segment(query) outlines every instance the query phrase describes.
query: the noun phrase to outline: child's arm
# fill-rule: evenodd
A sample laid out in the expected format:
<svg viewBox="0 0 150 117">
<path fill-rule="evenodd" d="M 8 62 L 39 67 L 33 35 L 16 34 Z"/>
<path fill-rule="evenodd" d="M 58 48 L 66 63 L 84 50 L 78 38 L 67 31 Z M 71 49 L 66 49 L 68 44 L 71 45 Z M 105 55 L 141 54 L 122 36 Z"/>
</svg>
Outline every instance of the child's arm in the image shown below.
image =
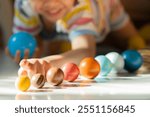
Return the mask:
<svg viewBox="0 0 150 117">
<path fill-rule="evenodd" d="M 121 28 L 113 32 L 114 35 L 120 40 L 117 40 L 121 42 L 120 43 L 118 43 L 122 45 L 126 43 L 128 49 L 137 49 L 135 50 L 145 48 L 146 46 L 144 39 L 140 36 L 138 32 L 131 21 L 130 20 L 125 24 L 127 25 L 125 25 Z"/>
<path fill-rule="evenodd" d="M 126 43 L 126 50 L 127 48 L 130 49 L 138 49 L 145 48 L 146 45 L 145 44 L 144 39 L 141 38 L 136 29 L 133 25 L 133 24 L 130 19 L 128 15 L 124 9 L 122 4 L 121 4 L 120 0 L 113 0 L 113 2 L 110 8 L 111 10 L 110 21 L 111 29 L 116 33 L 114 33 L 118 38 L 118 40 L 114 42 L 118 44 L 116 45 L 125 45 Z"/>
<path fill-rule="evenodd" d="M 45 66 L 45 62 L 43 61 L 47 61 L 49 64 L 49 66 L 62 67 L 62 65 L 68 62 L 76 63 L 78 66 L 80 62 L 83 58 L 88 57 L 93 57 L 95 56 L 96 46 L 95 37 L 90 35 L 83 35 L 85 36 L 80 36 L 73 40 L 72 43 L 72 50 L 69 51 L 65 53 L 59 54 L 61 55 L 57 55 L 49 56 L 44 58 L 38 59 L 33 59 L 23 60 L 20 62 L 20 66 L 29 71 L 32 73 L 35 73 L 35 71 L 43 71 L 43 67 L 39 67 L 41 66 Z M 48 67 L 45 67 L 44 70 L 47 71 L 48 69 Z"/>
<path fill-rule="evenodd" d="M 78 62 L 82 61 L 80 60 L 86 57 L 94 57 L 96 52 L 96 43 L 94 37 L 95 36 L 87 35 L 83 35 L 85 36 L 80 36 L 73 40 L 72 43 L 72 50 L 61 54 L 59 55 L 47 56 L 49 57 L 41 58 L 47 61 L 50 61 L 52 65 L 59 67 L 63 65 L 64 63 L 68 62 L 72 62 L 78 64 L 80 63 Z"/>
</svg>

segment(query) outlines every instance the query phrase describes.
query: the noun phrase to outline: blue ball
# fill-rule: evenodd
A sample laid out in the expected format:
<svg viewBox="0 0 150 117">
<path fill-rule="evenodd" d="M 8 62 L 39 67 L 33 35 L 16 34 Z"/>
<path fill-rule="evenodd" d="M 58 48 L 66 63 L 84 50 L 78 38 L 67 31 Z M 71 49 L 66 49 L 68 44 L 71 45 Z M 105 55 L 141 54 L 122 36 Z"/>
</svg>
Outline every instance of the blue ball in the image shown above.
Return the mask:
<svg viewBox="0 0 150 117">
<path fill-rule="evenodd" d="M 21 53 L 20 57 L 23 58 L 24 58 L 24 51 L 27 49 L 29 49 L 30 53 L 29 51 L 29 57 L 32 57 L 34 53 L 36 46 L 37 48 L 37 43 L 35 38 L 30 34 L 26 32 L 20 32 L 13 34 L 9 39 L 8 44 L 8 48 L 10 52 L 11 55 L 14 56 L 15 56 L 17 50 L 19 50 Z"/>
<path fill-rule="evenodd" d="M 99 65 L 100 63 L 101 71 L 98 76 L 100 75 L 101 76 L 105 76 L 109 74 L 112 69 L 113 65 L 109 59 L 105 56 L 104 55 L 100 55 L 94 58 L 98 61 Z"/>
<path fill-rule="evenodd" d="M 139 69 L 142 65 L 143 63 L 143 59 L 139 52 L 138 52 L 135 50 L 127 50 L 123 52 L 122 55 L 125 61 L 125 69 L 130 72 L 134 72 Z"/>
</svg>

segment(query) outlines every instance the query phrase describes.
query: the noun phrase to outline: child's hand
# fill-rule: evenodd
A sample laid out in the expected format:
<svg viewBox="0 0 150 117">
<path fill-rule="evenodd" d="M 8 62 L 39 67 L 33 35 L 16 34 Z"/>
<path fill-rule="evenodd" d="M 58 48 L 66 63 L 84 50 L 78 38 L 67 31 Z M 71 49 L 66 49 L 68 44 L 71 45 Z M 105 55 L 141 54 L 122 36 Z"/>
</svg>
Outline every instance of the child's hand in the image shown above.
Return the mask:
<svg viewBox="0 0 150 117">
<path fill-rule="evenodd" d="M 22 61 L 21 59 L 20 66 L 21 67 L 27 71 L 31 73 L 30 74 L 34 75 L 35 74 L 39 73 L 43 75 L 44 76 L 46 76 L 46 74 L 48 70 L 51 66 L 52 65 L 48 62 L 42 59 L 23 59 Z"/>
<path fill-rule="evenodd" d="M 10 57 L 12 59 L 17 63 L 19 63 L 21 61 L 20 54 L 21 54 L 19 50 L 17 52 L 16 50 L 16 55 L 13 57 L 10 53 L 8 47 L 6 47 L 5 50 L 6 55 Z M 41 55 L 40 49 L 38 48 L 36 48 L 34 53 L 32 57 L 35 58 L 42 56 Z M 29 57 L 29 51 L 27 48 L 24 52 L 24 59 L 28 59 Z"/>
</svg>

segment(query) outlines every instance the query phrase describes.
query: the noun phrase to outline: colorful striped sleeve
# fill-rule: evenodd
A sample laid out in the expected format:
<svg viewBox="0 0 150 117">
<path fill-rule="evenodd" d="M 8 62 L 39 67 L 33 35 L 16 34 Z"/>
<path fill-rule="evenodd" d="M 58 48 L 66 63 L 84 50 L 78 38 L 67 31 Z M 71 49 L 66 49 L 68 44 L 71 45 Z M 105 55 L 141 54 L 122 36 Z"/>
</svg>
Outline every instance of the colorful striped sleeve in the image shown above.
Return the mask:
<svg viewBox="0 0 150 117">
<path fill-rule="evenodd" d="M 69 28 L 70 28 L 69 33 L 70 40 L 71 39 L 73 39 L 79 36 L 84 35 L 92 35 L 96 37 L 99 35 L 98 32 L 98 30 L 95 23 L 93 18 L 92 17 L 85 14 L 84 15 L 74 22 Z"/>
<path fill-rule="evenodd" d="M 127 13 L 125 11 L 122 4 L 121 4 L 120 0 L 110 0 L 110 7 L 111 11 L 110 18 L 110 25 L 112 30 L 116 30 L 121 29 L 124 25 L 125 27 L 125 24 L 129 21 L 129 17 Z"/>
<path fill-rule="evenodd" d="M 89 0 L 83 0 L 79 1 L 82 2 L 76 6 L 62 19 L 57 22 L 58 31 L 59 30 L 63 30 L 63 32 L 67 32 L 69 35 L 69 39 L 71 39 L 71 40 L 79 36 L 84 35 L 92 35 L 97 37 L 99 35 L 98 33 L 98 29 L 96 25 L 95 18 L 94 20 L 93 16 L 90 4 L 88 4 Z"/>
<path fill-rule="evenodd" d="M 28 5 L 28 0 L 15 0 L 14 9 L 14 13 L 13 28 L 13 32 L 15 33 L 21 31 L 29 32 L 30 34 L 34 35 L 38 34 L 41 30 L 42 26 L 39 19 L 37 14 L 33 12 L 29 4 Z"/>
</svg>

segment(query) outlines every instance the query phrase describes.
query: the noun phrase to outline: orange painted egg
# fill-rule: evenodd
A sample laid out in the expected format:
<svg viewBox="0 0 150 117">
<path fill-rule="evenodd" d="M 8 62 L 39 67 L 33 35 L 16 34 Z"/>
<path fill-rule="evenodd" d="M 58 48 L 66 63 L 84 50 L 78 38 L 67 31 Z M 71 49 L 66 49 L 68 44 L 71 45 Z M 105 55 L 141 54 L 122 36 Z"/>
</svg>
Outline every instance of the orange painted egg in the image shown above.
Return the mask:
<svg viewBox="0 0 150 117">
<path fill-rule="evenodd" d="M 94 78 L 99 74 L 100 70 L 100 65 L 99 64 L 94 58 L 90 57 L 88 58 L 86 58 L 81 61 L 79 66 L 80 72 L 81 75 L 90 79 L 93 79 Z"/>
</svg>

